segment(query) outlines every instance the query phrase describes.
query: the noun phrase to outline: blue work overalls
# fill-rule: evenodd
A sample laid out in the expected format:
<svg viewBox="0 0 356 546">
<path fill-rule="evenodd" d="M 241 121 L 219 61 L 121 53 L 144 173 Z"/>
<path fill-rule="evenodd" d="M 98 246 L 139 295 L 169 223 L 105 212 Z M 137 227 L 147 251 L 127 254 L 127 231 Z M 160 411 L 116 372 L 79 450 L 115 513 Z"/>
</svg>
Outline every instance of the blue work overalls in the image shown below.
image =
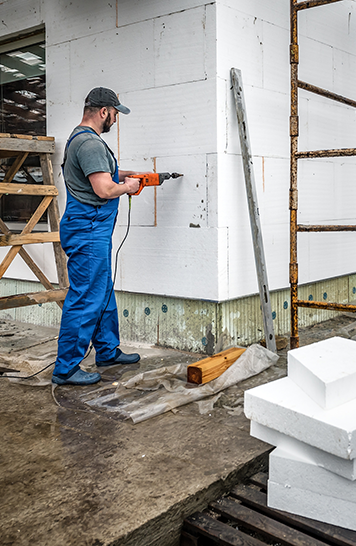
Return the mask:
<svg viewBox="0 0 356 546">
<path fill-rule="evenodd" d="M 97 206 L 81 203 L 71 195 L 67 188 L 67 200 L 66 209 L 60 223 L 60 236 L 61 244 L 68 257 L 68 273 L 70 285 L 63 307 L 61 325 L 58 342 L 58 353 L 54 373 L 56 375 L 66 375 L 76 370 L 84 357 L 91 340 L 96 351 L 96 361 L 106 361 L 115 357 L 117 347 L 120 343 L 117 307 L 113 288 L 111 263 L 112 247 L 112 237 L 118 210 L 119 198 L 111 199 L 105 205 Z M 113 181 L 119 184 L 119 176 L 116 158 L 113 155 L 116 167 Z"/>
</svg>

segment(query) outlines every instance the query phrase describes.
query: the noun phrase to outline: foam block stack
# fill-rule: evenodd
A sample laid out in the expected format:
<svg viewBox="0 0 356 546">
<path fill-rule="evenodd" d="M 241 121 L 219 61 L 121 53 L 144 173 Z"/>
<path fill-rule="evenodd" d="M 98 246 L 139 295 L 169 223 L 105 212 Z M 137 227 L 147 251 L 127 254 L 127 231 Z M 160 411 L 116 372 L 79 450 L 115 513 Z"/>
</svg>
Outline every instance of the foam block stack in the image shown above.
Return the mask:
<svg viewBox="0 0 356 546">
<path fill-rule="evenodd" d="M 288 377 L 252 389 L 245 392 L 245 414 L 251 421 L 251 435 L 277 447 L 271 454 L 268 487 L 268 506 L 356 531 L 356 341 L 335 337 L 311 345 L 288 351 Z"/>
</svg>

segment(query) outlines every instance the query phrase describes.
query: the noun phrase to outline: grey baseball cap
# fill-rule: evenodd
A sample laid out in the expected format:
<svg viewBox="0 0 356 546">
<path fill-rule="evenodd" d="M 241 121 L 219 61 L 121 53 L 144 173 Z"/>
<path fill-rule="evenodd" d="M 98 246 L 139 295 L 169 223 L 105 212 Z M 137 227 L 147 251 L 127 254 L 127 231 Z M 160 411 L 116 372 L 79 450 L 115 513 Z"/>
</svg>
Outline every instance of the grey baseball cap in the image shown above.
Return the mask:
<svg viewBox="0 0 356 546">
<path fill-rule="evenodd" d="M 98 87 L 91 90 L 85 100 L 85 106 L 91 106 L 104 107 L 111 106 L 120 112 L 124 114 L 130 114 L 130 109 L 120 103 L 115 92 L 107 88 Z"/>
</svg>

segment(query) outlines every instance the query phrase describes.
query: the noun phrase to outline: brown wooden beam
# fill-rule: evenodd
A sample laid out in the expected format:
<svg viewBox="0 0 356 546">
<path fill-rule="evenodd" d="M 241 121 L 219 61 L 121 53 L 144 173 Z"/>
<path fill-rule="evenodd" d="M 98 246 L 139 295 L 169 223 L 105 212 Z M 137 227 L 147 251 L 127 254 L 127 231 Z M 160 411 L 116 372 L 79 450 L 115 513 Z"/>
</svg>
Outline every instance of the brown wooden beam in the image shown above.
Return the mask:
<svg viewBox="0 0 356 546">
<path fill-rule="evenodd" d="M 23 195 L 53 195 L 58 196 L 58 189 L 54 186 L 50 185 L 34 184 L 28 184 L 6 183 L 1 182 L 0 185 L 0 194 Z"/>
<path fill-rule="evenodd" d="M 67 259 L 60 243 L 54 243 L 53 245 L 56 264 L 57 268 L 58 281 L 60 288 L 69 287 L 69 282 L 67 268 Z M 48 154 L 40 154 L 40 161 L 44 183 L 55 187 L 54 180 L 52 163 Z M 48 214 L 51 232 L 59 232 L 59 210 L 57 198 L 54 197 L 48 209 Z"/>
<path fill-rule="evenodd" d="M 22 153 L 18 155 L 14 162 L 11 166 L 7 171 L 4 178 L 4 183 L 6 184 L 11 183 L 11 182 L 18 171 L 19 170 L 26 159 L 28 155 L 28 152 L 24 153 Z"/>
<path fill-rule="evenodd" d="M 28 136 L 26 135 L 16 135 L 10 136 L 6 133 L 4 137 L 0 133 L 0 150 L 9 151 L 22 152 L 37 153 L 54 153 L 55 149 L 54 137 L 39 137 L 35 138 L 33 137 L 27 138 L 23 138 Z"/>
<path fill-rule="evenodd" d="M 3 310 L 32 305 L 36 305 L 43 304 L 49 302 L 53 302 L 64 301 L 67 293 L 67 289 L 56 289 L 52 290 L 47 290 L 34 293 L 30 293 L 10 296 L 0 298 L 0 310 Z"/>
<path fill-rule="evenodd" d="M 59 232 L 33 232 L 24 235 L 22 234 L 0 235 L 0 247 L 5 246 L 12 246 L 30 244 L 44 243 L 51 242 L 60 242 Z"/>
</svg>

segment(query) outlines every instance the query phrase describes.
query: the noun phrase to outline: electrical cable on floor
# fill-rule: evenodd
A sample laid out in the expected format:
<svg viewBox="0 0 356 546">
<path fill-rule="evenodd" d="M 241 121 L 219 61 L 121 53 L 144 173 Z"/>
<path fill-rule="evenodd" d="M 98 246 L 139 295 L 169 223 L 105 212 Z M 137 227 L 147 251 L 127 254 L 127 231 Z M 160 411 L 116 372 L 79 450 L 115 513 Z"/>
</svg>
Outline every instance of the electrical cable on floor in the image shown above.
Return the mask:
<svg viewBox="0 0 356 546">
<path fill-rule="evenodd" d="M 98 322 L 94 331 L 92 338 L 94 338 L 99 328 L 104 314 L 108 306 L 113 292 L 117 274 L 118 266 L 118 259 L 119 253 L 123 245 L 127 238 L 129 232 L 131 219 L 131 204 L 132 196 L 128 194 L 129 201 L 128 216 L 128 220 L 127 229 L 125 235 L 118 248 L 115 255 L 115 265 L 112 285 L 108 299 L 104 309 L 101 314 Z M 42 369 L 33 374 L 29 376 L 24 377 L 17 375 L 0 375 L 0 379 L 5 378 L 18 378 L 23 380 L 27 380 L 33 378 L 47 369 L 51 366 L 56 364 L 52 362 Z M 87 358 L 90 354 L 93 348 L 92 342 L 87 353 L 84 357 L 81 362 Z"/>
</svg>

